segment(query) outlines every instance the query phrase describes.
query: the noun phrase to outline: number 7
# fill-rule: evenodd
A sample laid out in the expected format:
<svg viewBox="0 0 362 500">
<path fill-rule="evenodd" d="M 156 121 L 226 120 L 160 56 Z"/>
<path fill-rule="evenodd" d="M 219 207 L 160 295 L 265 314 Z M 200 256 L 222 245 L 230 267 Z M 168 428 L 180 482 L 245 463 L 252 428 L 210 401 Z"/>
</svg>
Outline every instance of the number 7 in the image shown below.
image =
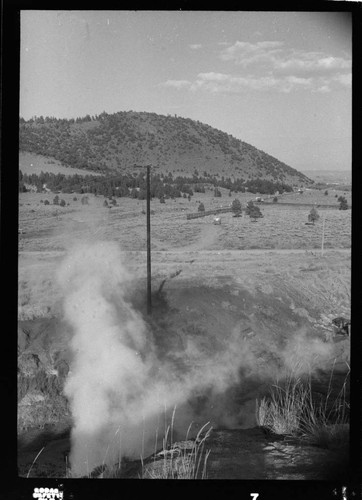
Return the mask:
<svg viewBox="0 0 362 500">
<path fill-rule="evenodd" d="M 259 493 L 250 493 L 251 497 L 252 495 L 252 500 L 256 500 L 259 496 Z"/>
</svg>

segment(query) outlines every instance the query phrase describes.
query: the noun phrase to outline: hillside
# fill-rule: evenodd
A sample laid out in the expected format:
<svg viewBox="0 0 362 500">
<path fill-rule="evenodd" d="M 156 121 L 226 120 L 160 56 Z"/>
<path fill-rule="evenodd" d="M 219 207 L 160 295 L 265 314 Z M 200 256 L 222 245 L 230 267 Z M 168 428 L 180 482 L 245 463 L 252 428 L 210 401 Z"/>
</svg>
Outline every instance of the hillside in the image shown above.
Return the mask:
<svg viewBox="0 0 362 500">
<path fill-rule="evenodd" d="M 55 159 L 68 166 L 80 169 L 88 169 L 98 172 L 112 172 L 126 173 L 135 164 L 150 164 L 159 166 L 159 172 L 176 174 L 182 176 L 191 176 L 195 173 L 206 176 L 235 177 L 246 180 L 257 178 L 297 185 L 308 184 L 312 182 L 308 177 L 266 153 L 226 133 L 200 122 L 175 116 L 164 116 L 153 113 L 128 111 L 111 114 L 103 113 L 97 116 L 73 119 L 37 118 L 28 120 L 20 119 L 19 147 L 21 152 L 29 152 Z"/>
<path fill-rule="evenodd" d="M 67 176 L 71 176 L 76 175 L 80 176 L 91 175 L 102 175 L 91 170 L 74 168 L 63 164 L 58 160 L 52 159 L 46 156 L 24 151 L 19 151 L 19 170 L 28 175 L 33 175 L 31 174 L 39 175 L 43 172 L 48 172 L 56 175 L 61 174 Z"/>
</svg>

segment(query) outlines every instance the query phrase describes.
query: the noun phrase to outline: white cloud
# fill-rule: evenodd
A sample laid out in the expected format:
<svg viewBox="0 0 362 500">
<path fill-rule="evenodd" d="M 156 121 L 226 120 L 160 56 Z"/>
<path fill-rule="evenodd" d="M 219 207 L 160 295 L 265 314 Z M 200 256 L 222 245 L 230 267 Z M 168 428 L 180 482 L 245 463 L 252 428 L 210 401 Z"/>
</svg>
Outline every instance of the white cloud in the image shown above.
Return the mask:
<svg viewBox="0 0 362 500">
<path fill-rule="evenodd" d="M 317 88 L 316 88 L 314 92 L 327 93 L 331 91 L 331 88 L 327 85 L 323 85 L 321 86 Z"/>
<path fill-rule="evenodd" d="M 346 73 L 348 74 L 339 74 L 334 77 L 334 80 L 343 86 L 350 87 L 352 84 L 352 74 L 350 73 Z"/>
<path fill-rule="evenodd" d="M 290 74 L 294 74 L 297 72 L 301 74 L 325 74 L 343 71 L 351 69 L 351 59 L 335 56 L 318 51 L 310 51 L 298 50 L 286 47 L 284 43 L 279 41 L 266 41 L 253 43 L 236 41 L 236 43 L 222 50 L 219 54 L 220 58 L 224 61 L 229 61 L 246 68 L 254 65 L 258 71 L 272 71 L 277 73 Z"/>
<path fill-rule="evenodd" d="M 209 72 L 211 73 L 200 73 L 190 88 L 192 91 L 203 90 L 213 93 L 240 93 L 249 90 L 265 91 L 270 90 L 275 90 L 281 92 L 289 92 L 292 90 L 300 88 L 311 88 L 312 84 L 311 79 L 292 76 L 277 78 L 271 75 L 261 77 L 249 76 L 234 76 L 229 74 Z"/>
<path fill-rule="evenodd" d="M 274 75 L 271 73 L 262 76 L 248 75 L 235 75 L 217 72 L 198 73 L 194 81 L 184 80 L 169 80 L 159 85 L 171 88 L 179 90 L 186 89 L 194 92 L 203 91 L 213 93 L 242 93 L 246 91 L 272 91 L 284 93 L 289 93 L 293 91 L 301 91 L 306 90 L 314 92 L 327 93 L 337 88 L 342 88 L 350 83 L 350 75 L 339 74 L 331 76 L 310 76 L 306 77 L 298 75 Z"/>
<path fill-rule="evenodd" d="M 289 58 L 286 53 L 283 58 L 275 58 L 274 65 L 275 70 L 287 72 L 291 71 L 294 72 L 296 71 L 304 73 L 317 73 L 324 74 L 341 70 L 350 69 L 351 65 L 351 61 L 338 57 L 326 56 L 321 53 L 295 51 Z"/>
<path fill-rule="evenodd" d="M 191 86 L 191 82 L 187 80 L 167 80 L 167 81 L 160 84 L 161 86 L 166 87 L 172 87 L 178 89 L 186 88 Z"/>
<path fill-rule="evenodd" d="M 220 58 L 225 61 L 232 61 L 237 64 L 245 66 L 262 61 L 270 61 L 274 57 L 276 53 L 280 52 L 283 42 L 275 41 L 266 41 L 253 43 L 247 42 L 241 42 L 237 41 L 235 44 L 221 51 Z"/>
</svg>

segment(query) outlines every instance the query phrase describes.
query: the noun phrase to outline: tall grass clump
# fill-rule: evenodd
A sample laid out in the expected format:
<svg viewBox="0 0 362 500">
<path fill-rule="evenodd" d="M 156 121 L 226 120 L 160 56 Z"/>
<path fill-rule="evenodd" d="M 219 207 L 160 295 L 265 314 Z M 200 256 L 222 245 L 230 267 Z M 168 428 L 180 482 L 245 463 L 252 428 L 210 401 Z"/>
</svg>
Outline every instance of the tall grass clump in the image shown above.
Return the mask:
<svg viewBox="0 0 362 500">
<path fill-rule="evenodd" d="M 199 430 L 194 440 L 189 440 L 192 423 L 188 427 L 185 441 L 173 443 L 173 431 L 174 413 L 170 424 L 167 428 L 162 443 L 162 450 L 154 454 L 150 462 L 146 465 L 142 460 L 142 479 L 207 479 L 207 461 L 211 450 L 205 450 L 205 444 L 212 430 L 211 426 L 206 431 L 206 427 L 209 425 L 209 421 Z"/>
<path fill-rule="evenodd" d="M 349 440 L 349 404 L 346 398 L 346 388 L 348 372 L 341 390 L 334 400 L 331 396 L 331 389 L 332 373 L 326 396 L 317 399 L 312 392 L 311 377 L 307 380 L 291 376 L 281 382 L 278 382 L 271 387 L 269 395 L 256 402 L 256 417 L 258 425 L 263 427 L 276 434 L 297 438 L 307 443 L 327 448 L 338 448 L 346 445 Z"/>
</svg>

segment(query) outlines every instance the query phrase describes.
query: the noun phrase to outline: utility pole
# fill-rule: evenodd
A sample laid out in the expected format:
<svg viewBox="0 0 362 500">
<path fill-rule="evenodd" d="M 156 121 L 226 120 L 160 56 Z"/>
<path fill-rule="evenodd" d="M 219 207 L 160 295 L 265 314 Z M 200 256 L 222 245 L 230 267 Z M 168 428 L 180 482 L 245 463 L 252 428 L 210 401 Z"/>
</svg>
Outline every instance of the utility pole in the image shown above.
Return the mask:
<svg viewBox="0 0 362 500">
<path fill-rule="evenodd" d="M 322 238 L 321 252 L 321 256 L 323 256 L 324 250 L 324 244 L 325 228 L 325 219 L 326 219 L 324 215 L 323 221 Z"/>
<path fill-rule="evenodd" d="M 151 286 L 151 236 L 150 213 L 150 197 L 151 199 L 150 190 L 150 173 L 151 165 L 141 166 L 135 165 L 134 168 L 146 168 L 146 190 L 147 194 L 146 203 L 146 217 L 147 239 L 147 314 L 150 315 L 152 311 Z"/>
<path fill-rule="evenodd" d="M 150 165 L 147 165 L 147 178 L 146 182 L 147 186 L 147 205 L 146 210 L 147 216 L 146 214 L 147 220 L 147 314 L 150 315 L 152 311 L 151 286 L 151 247 L 150 214 Z"/>
</svg>

